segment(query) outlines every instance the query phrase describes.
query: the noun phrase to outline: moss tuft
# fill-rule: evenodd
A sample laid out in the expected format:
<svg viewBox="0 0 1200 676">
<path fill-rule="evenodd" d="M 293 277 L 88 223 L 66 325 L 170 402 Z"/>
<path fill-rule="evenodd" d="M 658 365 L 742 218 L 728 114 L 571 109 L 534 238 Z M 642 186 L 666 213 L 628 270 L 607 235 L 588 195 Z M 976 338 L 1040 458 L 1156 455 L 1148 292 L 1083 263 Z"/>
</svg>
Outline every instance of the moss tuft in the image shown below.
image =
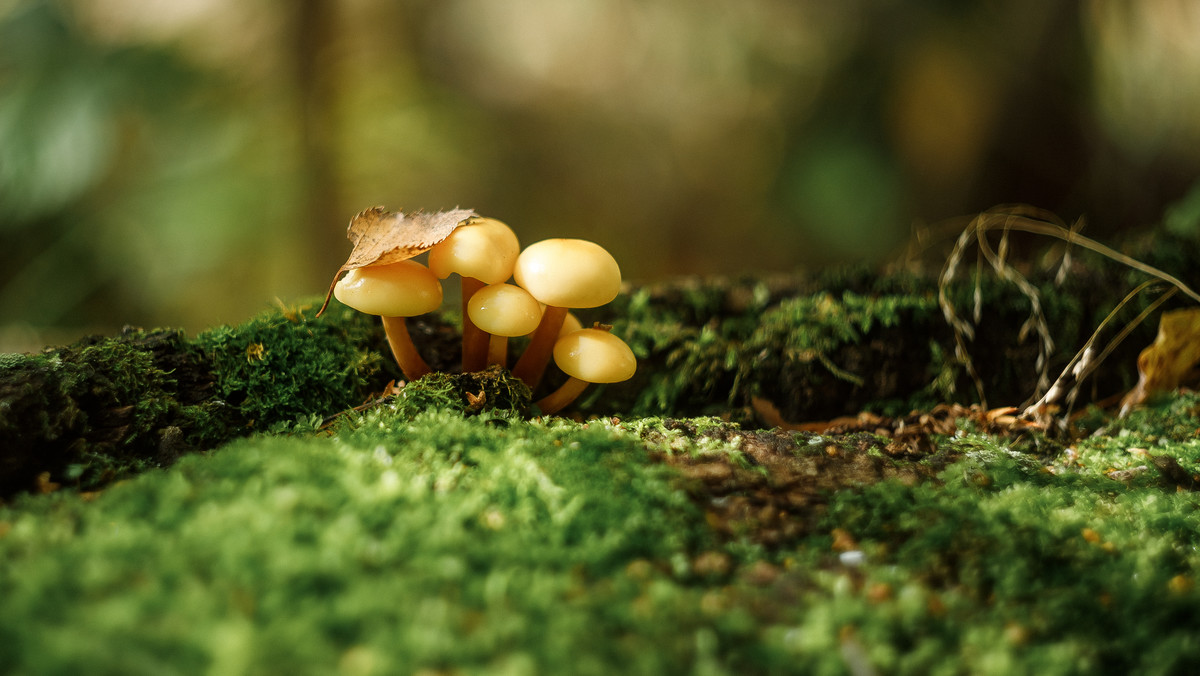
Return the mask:
<svg viewBox="0 0 1200 676">
<path fill-rule="evenodd" d="M 494 426 L 489 415 L 467 418 L 447 412 L 426 412 L 412 419 L 396 411 L 376 410 L 333 439 L 263 437 L 237 442 L 211 455 L 187 457 L 166 473 L 151 473 L 107 491 L 90 504 L 75 496 L 23 501 L 19 512 L 0 509 L 0 554 L 6 562 L 0 575 L 0 660 L 15 672 L 186 673 L 197 671 L 331 673 L 351 662 L 373 673 L 412 673 L 425 670 L 538 673 L 608 673 L 621 665 L 636 673 L 670 673 L 682 655 L 674 637 L 682 622 L 697 629 L 691 592 L 662 573 L 662 567 L 707 543 L 703 522 L 664 468 L 646 463 L 643 448 L 611 430 L 570 424 Z"/>
<path fill-rule="evenodd" d="M 783 404 L 784 415 L 794 414 L 801 405 L 809 416 L 836 415 L 869 401 L 907 395 L 912 382 L 932 383 L 935 377 L 929 355 L 897 355 L 886 348 L 905 343 L 889 336 L 929 322 L 938 309 L 933 294 L 872 296 L 846 291 L 839 298 L 827 292 L 787 299 L 765 309 L 766 295 L 751 303 L 752 312 L 710 321 L 700 326 L 688 326 L 669 318 L 637 313 L 617 323 L 614 331 L 626 339 L 640 359 L 656 363 L 649 375 L 634 379 L 639 391 L 630 411 L 635 414 L 674 413 L 708 413 L 749 405 L 752 396 L 763 396 Z M 896 373 L 896 366 L 905 366 L 920 373 Z M 633 301 L 631 310 L 638 310 L 644 302 Z M 818 390 L 828 402 L 816 396 Z"/>
<path fill-rule="evenodd" d="M 89 489 L 121 476 L 170 462 L 188 447 L 188 436 L 197 432 L 196 423 L 204 415 L 219 417 L 212 405 L 184 390 L 193 386 L 197 371 L 205 371 L 180 332 L 128 330 L 115 338 L 88 338 L 75 345 L 47 351 L 39 355 L 12 355 L 5 359 L 6 374 L 0 392 L 0 443 L 5 451 L 0 457 L 0 495 L 34 487 L 34 479 L 45 472 L 44 480 Z"/>
<path fill-rule="evenodd" d="M 837 621 L 861 628 L 868 657 L 882 672 L 929 672 L 953 657 L 992 665 L 981 672 L 1002 673 L 1007 669 L 1060 673 L 1103 671 L 1170 673 L 1184 671 L 1200 659 L 1191 636 L 1194 624 L 1184 621 L 1199 598 L 1191 582 L 1200 568 L 1194 552 L 1200 538 L 1189 524 L 1197 518 L 1193 495 L 1156 482 L 1124 482 L 1111 478 L 1096 454 L 1097 446 L 1129 455 L 1131 437 L 1097 438 L 1080 443 L 1082 464 L 1070 462 L 1052 472 L 992 439 L 973 435 L 950 443 L 965 451 L 964 459 L 941 472 L 939 482 L 911 486 L 892 481 L 837 495 L 830 506 L 825 528 L 853 538 L 869 560 L 859 592 L 852 594 Z M 885 607 L 904 604 L 896 594 L 912 594 L 917 600 L 904 623 L 884 621 Z M 911 646 L 905 653 L 873 648 L 875 643 Z M 1174 444 L 1163 453 L 1190 453 Z M 885 587 L 890 597 L 878 598 Z"/>
<path fill-rule="evenodd" d="M 513 377 L 510 372 L 497 366 L 493 366 L 484 371 L 464 374 L 456 373 L 434 372 L 403 386 L 396 398 L 398 408 L 413 416 L 424 410 L 437 409 L 454 411 L 468 415 L 486 411 L 503 415 L 519 416 L 529 413 L 531 398 L 530 388 L 519 379 Z"/>
<path fill-rule="evenodd" d="M 362 402 L 373 388 L 383 389 L 379 376 L 384 364 L 379 347 L 382 333 L 375 318 L 335 304 L 319 320 L 315 316 L 318 303 L 307 304 L 265 312 L 241 325 L 215 328 L 196 336 L 195 343 L 211 362 L 216 379 L 215 395 L 238 412 L 247 431 L 267 429 L 280 421 L 290 421 L 316 414 L 329 414 Z"/>
</svg>

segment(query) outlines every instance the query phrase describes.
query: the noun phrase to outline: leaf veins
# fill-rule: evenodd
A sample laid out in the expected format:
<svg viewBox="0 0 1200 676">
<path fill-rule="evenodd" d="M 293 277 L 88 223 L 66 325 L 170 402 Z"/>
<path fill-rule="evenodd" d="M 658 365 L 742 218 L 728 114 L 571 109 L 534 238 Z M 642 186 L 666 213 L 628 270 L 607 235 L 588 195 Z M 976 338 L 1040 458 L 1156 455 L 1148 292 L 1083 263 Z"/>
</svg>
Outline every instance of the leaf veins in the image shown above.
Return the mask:
<svg viewBox="0 0 1200 676">
<path fill-rule="evenodd" d="M 347 230 L 347 237 L 354 245 L 347 260 L 336 272 L 318 316 L 326 309 L 337 281 L 344 273 L 352 269 L 396 263 L 423 253 L 448 237 L 457 227 L 476 215 L 472 209 L 460 209 L 431 213 L 420 212 L 410 215 L 399 212 L 390 212 L 380 205 L 362 211 L 351 220 Z"/>
</svg>

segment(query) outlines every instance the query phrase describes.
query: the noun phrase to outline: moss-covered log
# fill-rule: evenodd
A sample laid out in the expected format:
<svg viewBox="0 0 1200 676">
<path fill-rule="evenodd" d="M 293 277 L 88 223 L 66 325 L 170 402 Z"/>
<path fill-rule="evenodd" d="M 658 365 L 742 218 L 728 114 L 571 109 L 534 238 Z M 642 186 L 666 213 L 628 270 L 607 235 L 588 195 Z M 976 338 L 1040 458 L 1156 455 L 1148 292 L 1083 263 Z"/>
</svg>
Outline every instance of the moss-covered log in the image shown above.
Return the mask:
<svg viewBox="0 0 1200 676">
<path fill-rule="evenodd" d="M 1018 287 L 983 270 L 946 288 L 956 312 L 974 319 L 975 337 L 966 344 L 968 356 L 981 381 L 977 384 L 956 355 L 954 334 L 939 308 L 937 271 L 907 269 L 883 274 L 863 268 L 830 270 L 816 275 L 683 280 L 633 289 L 610 311 L 616 332 L 631 342 L 642 361 L 636 379 L 596 394 L 581 406 L 597 413 L 615 409 L 640 414 L 753 416 L 752 403 L 756 397 L 773 402 L 787 420 L 827 419 L 868 408 L 893 413 L 938 403 L 979 401 L 979 384 L 990 405 L 1019 405 L 1037 394 L 1039 375 L 1039 343 L 1030 327 L 1031 301 Z M 1047 332 L 1055 344 L 1044 368 L 1051 378 L 1056 377 L 1125 295 L 1148 277 L 1099 256 L 1076 254 L 1064 274 L 1056 256 L 1043 267 L 1025 265 L 1023 272 L 1037 290 Z M 1136 356 L 1155 336 L 1157 316 L 1132 331 L 1089 382 L 1085 397 L 1095 400 L 1128 390 L 1136 380 Z M 1197 287 L 1200 273 L 1191 263 L 1200 252 L 1196 241 L 1161 233 L 1130 243 L 1128 253 Z M 1120 310 L 1097 343 L 1103 346 L 1167 287 L 1153 287 Z M 1188 302 L 1177 297 L 1161 307 Z"/>
<path fill-rule="evenodd" d="M 318 424 L 326 417 L 359 404 L 401 375 L 391 361 L 378 320 L 337 305 L 317 319 L 314 303 L 269 311 L 239 326 L 215 328 L 190 339 L 175 331 L 129 331 L 35 354 L 0 356 L 0 496 L 50 483 L 92 488 L 139 469 L 166 464 L 183 453 L 211 448 L 238 435 Z M 878 275 L 864 269 L 819 274 L 737 279 L 684 280 L 631 288 L 612 305 L 585 314 L 584 320 L 610 322 L 641 358 L 634 381 L 593 389 L 576 407 L 584 414 L 722 415 L 737 420 L 752 420 L 755 397 L 774 403 L 786 420 L 822 419 L 873 408 L 896 414 L 917 405 L 974 399 L 976 387 L 954 356 L 954 340 L 938 305 L 935 275 L 908 272 Z M 953 287 L 951 297 L 965 315 L 977 304 L 981 311 L 970 353 L 991 404 L 1016 404 L 1034 394 L 1038 375 L 1036 342 L 1020 335 L 1029 315 L 1029 300 L 1012 286 L 985 276 Z M 1057 346 L 1049 367 L 1055 375 L 1119 299 L 1136 283 L 1124 268 L 1098 259 L 1079 258 L 1065 279 L 1055 284 L 1052 269 L 1026 271 L 1040 290 L 1047 326 Z M 459 334 L 452 317 L 409 320 L 415 343 L 434 369 L 453 371 L 459 359 Z M 1153 338 L 1154 326 L 1145 326 L 1125 343 L 1096 381 L 1095 392 L 1105 396 L 1129 387 L 1135 378 L 1134 355 Z M 1195 242 L 1163 237 L 1140 251 L 1144 258 L 1194 283 Z M 462 395 L 464 408 L 481 404 Z M 463 390 L 483 387 L 473 380 Z M 552 373 L 544 388 L 556 385 Z"/>
</svg>

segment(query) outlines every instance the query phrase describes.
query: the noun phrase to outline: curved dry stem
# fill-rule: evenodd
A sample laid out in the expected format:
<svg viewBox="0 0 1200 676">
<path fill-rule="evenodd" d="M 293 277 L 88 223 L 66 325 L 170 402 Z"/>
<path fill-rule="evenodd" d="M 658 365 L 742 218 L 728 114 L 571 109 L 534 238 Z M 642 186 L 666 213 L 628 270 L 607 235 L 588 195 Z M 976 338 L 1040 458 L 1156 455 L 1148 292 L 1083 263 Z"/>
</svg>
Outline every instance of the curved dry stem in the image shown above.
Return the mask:
<svg viewBox="0 0 1200 676">
<path fill-rule="evenodd" d="M 475 325 L 470 319 L 468 311 L 468 302 L 472 295 L 486 285 L 480 280 L 470 277 L 461 277 L 462 328 L 462 373 L 468 373 L 482 371 L 485 367 L 488 350 L 488 334 Z"/>
<path fill-rule="evenodd" d="M 998 274 L 1000 278 L 1013 284 L 1030 303 L 1030 315 L 1020 329 L 1018 341 L 1023 343 L 1030 329 L 1035 330 L 1039 338 L 1038 356 L 1035 366 L 1038 371 L 1038 379 L 1034 395 L 1022 405 L 1027 406 L 1035 399 L 1050 388 L 1049 367 L 1055 346 L 1042 308 L 1041 297 L 1036 287 L 1023 275 L 1007 262 L 1008 248 L 1008 236 L 1011 229 L 1007 225 L 1012 219 L 1020 216 L 1010 216 L 1005 222 L 998 247 L 994 251 L 986 236 L 978 236 L 978 246 L 981 254 Z M 980 289 L 976 287 L 976 323 L 981 313 Z"/>
<path fill-rule="evenodd" d="M 382 320 L 385 332 L 394 357 L 405 376 L 410 382 L 430 373 L 431 369 L 418 352 L 411 339 L 404 317 L 390 317 L 384 316 Z"/>
<path fill-rule="evenodd" d="M 538 327 L 532 335 L 528 346 L 512 370 L 513 375 L 519 378 L 529 386 L 531 390 L 536 390 L 552 355 L 553 347 L 568 312 L 567 308 L 547 306 Z"/>
<path fill-rule="evenodd" d="M 1068 413 L 1073 408 L 1080 386 L 1106 359 L 1113 350 L 1138 326 L 1164 303 L 1179 291 L 1174 286 L 1163 293 L 1122 328 L 1097 355 L 1095 344 L 1101 333 L 1125 306 L 1144 291 L 1158 282 L 1154 280 L 1147 280 L 1128 293 L 1099 324 L 1083 346 L 1068 363 L 1055 381 L 1039 401 L 1025 408 L 1020 417 L 1037 419 L 1047 407 L 1065 399 Z"/>
<path fill-rule="evenodd" d="M 535 403 L 545 416 L 556 413 L 571 403 L 588 387 L 589 383 L 571 376 L 560 388 Z"/>
<path fill-rule="evenodd" d="M 1046 371 L 1053 345 L 1036 289 L 1007 262 L 1008 232 L 1019 231 L 1056 238 L 1070 245 L 1075 244 L 1169 284 L 1199 303 L 1200 294 L 1174 276 L 1079 234 L 1074 228 L 1066 228 L 1052 212 L 1021 205 L 1012 205 L 981 213 L 973 219 L 959 236 L 939 276 L 938 300 L 944 316 L 954 335 L 956 359 L 962 364 L 973 381 L 981 403 L 986 407 L 986 398 L 982 381 L 971 359 L 966 344 L 974 338 L 974 325 L 960 315 L 949 300 L 947 290 L 962 265 L 964 253 L 973 241 L 978 243 L 979 265 L 985 259 L 1002 278 L 1014 284 L 1031 301 L 1031 316 L 1022 329 L 1022 335 L 1031 329 L 1037 332 L 1041 341 L 1039 352 L 1039 383 L 1037 392 L 1047 392 L 1040 401 L 1025 410 L 1030 410 L 1045 402 L 1056 387 L 1057 383 L 1051 385 Z M 987 232 L 1002 230 L 1001 240 L 995 250 L 986 239 Z M 980 319 L 979 279 L 977 275 L 975 319 Z M 1081 358 L 1094 340 L 1094 336 L 1076 358 Z"/>
<path fill-rule="evenodd" d="M 1092 251 L 1170 284 L 1195 301 L 1200 302 L 1200 294 L 1178 278 L 1108 247 L 1094 240 L 1057 226 L 1023 220 L 1004 226 L 1010 229 L 1017 230 L 1054 237 L 1071 244 L 1077 244 Z"/>
</svg>

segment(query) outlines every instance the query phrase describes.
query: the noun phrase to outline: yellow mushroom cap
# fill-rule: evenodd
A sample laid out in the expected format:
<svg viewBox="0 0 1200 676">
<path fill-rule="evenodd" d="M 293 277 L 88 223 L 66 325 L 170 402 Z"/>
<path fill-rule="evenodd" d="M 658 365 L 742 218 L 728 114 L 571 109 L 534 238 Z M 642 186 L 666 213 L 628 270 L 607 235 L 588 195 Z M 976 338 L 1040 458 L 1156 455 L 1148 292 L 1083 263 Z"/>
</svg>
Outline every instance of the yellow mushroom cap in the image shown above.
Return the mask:
<svg viewBox="0 0 1200 676">
<path fill-rule="evenodd" d="M 515 234 L 506 224 L 494 219 L 482 218 L 473 220 L 457 228 L 445 239 L 430 250 L 428 261 L 430 271 L 439 278 L 445 279 L 453 273 L 480 280 L 486 284 L 504 283 L 512 274 L 513 267 L 520 251 L 519 243 Z"/>
<path fill-rule="evenodd" d="M 484 287 L 472 295 L 468 302 L 468 315 L 473 323 L 487 333 L 506 337 L 526 335 L 533 332 L 537 327 L 541 318 L 541 308 L 537 301 L 524 289 L 510 284 L 493 284 Z"/>
<path fill-rule="evenodd" d="M 540 241 L 527 247 L 518 257 L 513 273 L 515 281 L 541 302 L 555 307 L 584 308 L 597 307 L 613 300 L 620 290 L 621 276 L 619 266 L 609 252 L 597 244 L 585 240 L 560 238 Z"/>
<path fill-rule="evenodd" d="M 398 263 L 352 269 L 336 283 L 333 295 L 342 303 L 367 314 L 395 317 L 412 317 L 438 309 L 442 301 L 442 291 L 440 282 L 428 269 L 415 261 L 405 260 Z"/>
<path fill-rule="evenodd" d="M 636 370 L 636 359 L 632 351 L 624 341 L 607 331 L 600 329 L 580 329 L 559 339 L 555 344 L 553 352 L 555 361 L 561 370 L 570 376 L 591 383 L 613 383 L 627 380 L 633 376 Z"/>
</svg>

